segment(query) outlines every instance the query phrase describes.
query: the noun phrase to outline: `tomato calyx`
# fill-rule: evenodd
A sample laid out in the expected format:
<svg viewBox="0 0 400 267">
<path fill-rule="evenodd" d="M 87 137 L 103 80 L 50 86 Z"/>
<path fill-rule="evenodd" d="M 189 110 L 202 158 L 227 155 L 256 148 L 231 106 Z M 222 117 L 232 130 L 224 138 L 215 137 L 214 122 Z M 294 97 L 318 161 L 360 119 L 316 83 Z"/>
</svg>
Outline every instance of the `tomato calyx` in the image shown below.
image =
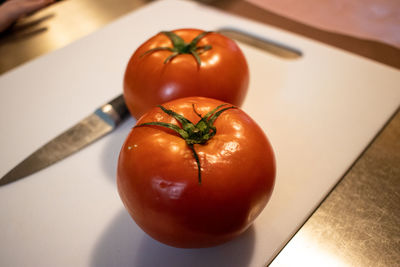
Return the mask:
<svg viewBox="0 0 400 267">
<path fill-rule="evenodd" d="M 201 167 L 199 158 L 197 153 L 194 147 L 195 144 L 201 144 L 203 145 L 215 135 L 217 131 L 216 127 L 213 125 L 216 119 L 225 111 L 229 109 L 235 108 L 235 106 L 223 107 L 229 104 L 223 104 L 218 106 L 209 112 L 204 116 L 197 112 L 195 108 L 194 104 L 192 104 L 193 110 L 200 119 L 196 124 L 193 123 L 182 115 L 175 112 L 160 105 L 158 107 L 162 109 L 163 112 L 176 119 L 180 123 L 181 127 L 175 124 L 162 122 L 148 122 L 140 124 L 134 127 L 139 127 L 149 125 L 159 126 L 168 128 L 173 130 L 180 135 L 180 137 L 184 139 L 186 143 L 191 150 L 196 161 L 198 169 L 198 181 L 200 185 L 202 180 L 201 173 Z"/>
<path fill-rule="evenodd" d="M 142 54 L 141 56 L 157 51 L 166 50 L 173 53 L 165 59 L 164 64 L 168 63 L 171 60 L 175 57 L 181 54 L 190 54 L 194 57 L 196 61 L 199 66 L 201 65 L 201 60 L 199 55 L 204 52 L 211 49 L 212 47 L 211 45 L 197 46 L 199 40 L 209 33 L 209 31 L 205 31 L 195 37 L 190 43 L 186 43 L 182 38 L 173 32 L 165 31 L 161 32 L 168 37 L 172 43 L 173 47 L 156 47 L 149 50 Z"/>
</svg>

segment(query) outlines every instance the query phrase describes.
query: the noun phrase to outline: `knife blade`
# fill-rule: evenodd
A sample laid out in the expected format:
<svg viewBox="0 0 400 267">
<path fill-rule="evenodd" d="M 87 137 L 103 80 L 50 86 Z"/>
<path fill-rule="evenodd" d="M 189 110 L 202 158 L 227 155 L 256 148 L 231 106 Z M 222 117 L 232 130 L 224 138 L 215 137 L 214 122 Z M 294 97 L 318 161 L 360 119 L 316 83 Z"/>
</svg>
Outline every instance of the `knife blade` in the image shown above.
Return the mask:
<svg viewBox="0 0 400 267">
<path fill-rule="evenodd" d="M 47 167 L 65 158 L 74 153 L 115 129 L 129 114 L 122 94 L 97 109 L 93 113 L 82 120 L 38 149 L 12 169 L 0 179 L 0 186 L 8 184 L 30 175 Z"/>
<path fill-rule="evenodd" d="M 0 179 L 0 186 L 13 182 L 30 175 L 47 167 L 61 160 L 78 151 L 101 137 L 114 130 L 118 125 L 129 113 L 122 94 L 99 108 L 93 113 L 66 131 L 44 145 L 21 162 Z M 235 40 L 263 50 L 268 53 L 287 59 L 296 59 L 302 56 L 301 51 L 280 43 L 255 36 L 246 32 L 232 28 L 221 28 L 216 31 Z"/>
</svg>

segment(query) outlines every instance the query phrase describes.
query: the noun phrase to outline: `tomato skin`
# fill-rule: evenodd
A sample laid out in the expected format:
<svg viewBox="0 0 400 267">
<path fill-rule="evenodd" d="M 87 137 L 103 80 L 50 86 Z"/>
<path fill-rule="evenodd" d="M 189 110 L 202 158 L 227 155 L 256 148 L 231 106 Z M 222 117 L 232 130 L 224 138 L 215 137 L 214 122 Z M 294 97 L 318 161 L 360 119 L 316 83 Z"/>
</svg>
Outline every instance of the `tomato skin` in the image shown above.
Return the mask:
<svg viewBox="0 0 400 267">
<path fill-rule="evenodd" d="M 209 33 L 199 40 L 198 46 L 211 45 L 211 49 L 200 54 L 201 65 L 199 66 L 192 54 L 181 54 L 164 64 L 165 59 L 173 53 L 169 51 L 155 51 L 145 54 L 144 53 L 156 47 L 172 47 L 172 43 L 165 34 L 159 33 L 142 44 L 131 57 L 126 68 L 124 78 L 124 98 L 130 112 L 135 118 L 140 118 L 146 111 L 155 106 L 174 99 L 192 96 L 203 96 L 218 99 L 238 106 L 242 104 L 246 95 L 249 81 L 249 72 L 246 60 L 242 52 L 234 41 L 218 33 Z M 180 29 L 173 31 L 188 43 L 203 31 L 196 29 Z"/>
<path fill-rule="evenodd" d="M 217 129 L 217 134 L 204 145 L 195 145 L 202 167 L 202 181 L 200 185 L 197 176 L 197 165 L 192 153 L 185 141 L 173 131 L 160 126 L 143 126 L 133 128 L 122 147 L 118 161 L 117 182 L 119 194 L 126 208 L 136 223 L 148 234 L 155 239 L 170 246 L 186 248 L 194 248 L 214 246 L 228 241 L 244 232 L 264 208 L 272 194 L 275 178 L 275 162 L 273 150 L 264 132 L 252 119 L 239 108 L 225 110 L 216 120 L 214 125 Z M 222 103 L 218 100 L 200 97 L 191 97 L 172 101 L 162 105 L 183 115 L 195 124 L 199 119 L 192 109 L 192 102 L 197 111 L 203 115 Z M 162 112 L 159 107 L 152 109 L 139 120 L 138 124 L 146 122 L 159 121 L 178 124 L 175 119 Z"/>
</svg>

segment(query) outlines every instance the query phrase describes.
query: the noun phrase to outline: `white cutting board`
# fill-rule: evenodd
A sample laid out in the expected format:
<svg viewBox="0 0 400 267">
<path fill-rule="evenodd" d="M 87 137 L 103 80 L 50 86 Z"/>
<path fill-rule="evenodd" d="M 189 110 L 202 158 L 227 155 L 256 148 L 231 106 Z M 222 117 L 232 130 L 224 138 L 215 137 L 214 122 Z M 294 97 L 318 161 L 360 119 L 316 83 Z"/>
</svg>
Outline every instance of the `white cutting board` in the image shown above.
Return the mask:
<svg viewBox="0 0 400 267">
<path fill-rule="evenodd" d="M 285 60 L 241 44 L 249 63 L 251 76 L 250 89 L 243 107 L 265 130 L 276 152 L 277 166 L 276 186 L 270 202 L 251 228 L 243 236 L 222 246 L 207 249 L 189 250 L 168 247 L 150 239 L 138 228 L 125 211 L 117 193 L 115 181 L 116 162 L 120 147 L 134 122 L 131 118 L 114 132 L 76 154 L 44 170 L 18 182 L 0 188 L 0 266 L 233 266 L 265 266 L 303 223 L 342 176 L 395 111 L 400 102 L 400 72 L 396 70 L 298 36 L 216 11 L 192 2 L 163 1 L 153 3 L 118 20 L 97 32 L 61 49 L 30 62 L 0 77 L 0 145 L 1 149 L 0 176 L 4 174 L 37 148 L 90 113 L 97 107 L 122 92 L 122 77 L 128 59 L 138 45 L 159 31 L 185 27 L 193 27 L 211 30 L 223 27 L 234 27 L 293 47 L 303 52 L 303 58 L 296 60 Z"/>
</svg>

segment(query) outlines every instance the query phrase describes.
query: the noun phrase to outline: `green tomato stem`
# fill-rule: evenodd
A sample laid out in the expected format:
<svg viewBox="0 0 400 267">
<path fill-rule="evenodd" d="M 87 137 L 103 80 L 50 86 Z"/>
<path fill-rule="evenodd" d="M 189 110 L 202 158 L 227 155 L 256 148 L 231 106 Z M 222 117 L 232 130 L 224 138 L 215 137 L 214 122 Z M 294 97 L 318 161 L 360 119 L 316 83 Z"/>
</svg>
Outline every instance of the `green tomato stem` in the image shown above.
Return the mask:
<svg viewBox="0 0 400 267">
<path fill-rule="evenodd" d="M 173 32 L 167 31 L 160 32 L 167 36 L 171 40 L 173 47 L 157 47 L 149 50 L 140 55 L 140 58 L 150 53 L 158 51 L 166 50 L 172 52 L 164 61 L 164 65 L 170 61 L 177 56 L 183 54 L 191 54 L 195 59 L 199 67 L 201 64 L 200 54 L 213 48 L 211 45 L 197 46 L 197 45 L 201 38 L 212 32 L 209 31 L 205 31 L 196 36 L 190 43 L 186 43 L 182 38 Z"/>
<path fill-rule="evenodd" d="M 186 143 L 191 150 L 196 161 L 198 169 L 198 181 L 200 185 L 202 181 L 201 168 L 200 161 L 197 153 L 194 147 L 195 144 L 199 144 L 203 145 L 207 143 L 216 134 L 217 130 L 215 126 L 213 125 L 216 119 L 225 111 L 229 109 L 236 108 L 233 106 L 223 107 L 229 104 L 223 104 L 218 106 L 209 112 L 203 117 L 201 114 L 196 111 L 194 104 L 192 106 L 195 113 L 200 119 L 195 125 L 189 120 L 182 115 L 177 113 L 162 106 L 158 106 L 163 112 L 176 119 L 179 123 L 181 127 L 175 124 L 162 122 L 149 122 L 140 124 L 134 127 L 151 126 L 159 126 L 167 128 L 173 130 L 178 133 L 180 137 L 186 141 Z"/>
</svg>

